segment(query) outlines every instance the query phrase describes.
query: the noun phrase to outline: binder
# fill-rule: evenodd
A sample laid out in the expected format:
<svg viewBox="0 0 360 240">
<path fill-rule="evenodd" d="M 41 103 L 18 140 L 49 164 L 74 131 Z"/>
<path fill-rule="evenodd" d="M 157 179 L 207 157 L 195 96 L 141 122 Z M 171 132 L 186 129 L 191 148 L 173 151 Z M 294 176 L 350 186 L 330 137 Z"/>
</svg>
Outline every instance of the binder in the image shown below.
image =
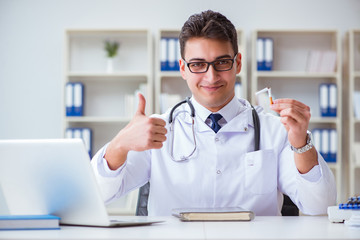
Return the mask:
<svg viewBox="0 0 360 240">
<path fill-rule="evenodd" d="M 177 39 L 175 38 L 169 38 L 168 41 L 168 70 L 171 71 L 176 71 L 176 64 L 177 46 Z"/>
<path fill-rule="evenodd" d="M 82 139 L 82 135 L 81 132 L 82 132 L 80 128 L 74 128 L 73 131 L 73 138 L 75 138 Z"/>
<path fill-rule="evenodd" d="M 264 70 L 269 71 L 271 71 L 273 68 L 273 39 L 271 38 L 265 38 L 264 43 Z"/>
<path fill-rule="evenodd" d="M 73 91 L 73 84 L 71 83 L 67 83 L 65 87 L 65 100 L 66 112 L 66 116 L 73 116 L 73 108 L 74 104 Z"/>
<path fill-rule="evenodd" d="M 259 71 L 263 71 L 265 69 L 264 54 L 264 39 L 262 38 L 258 38 L 256 43 L 257 45 L 256 57 L 257 63 L 257 70 Z"/>
<path fill-rule="evenodd" d="M 73 116 L 83 116 L 83 84 L 81 83 L 73 83 L 74 85 L 73 84 L 74 109 Z"/>
<path fill-rule="evenodd" d="M 312 130 L 312 132 L 314 143 L 315 148 L 320 152 L 321 152 L 321 129 L 317 128 L 316 128 Z"/>
<path fill-rule="evenodd" d="M 85 147 L 89 153 L 90 159 L 92 155 L 92 130 L 89 128 L 67 128 L 65 131 L 65 138 L 78 138 L 83 140 Z"/>
<path fill-rule="evenodd" d="M 235 96 L 238 98 L 242 98 L 242 86 L 241 82 L 236 82 L 235 85 Z"/>
<path fill-rule="evenodd" d="M 329 109 L 328 116 L 331 117 L 336 117 L 337 115 L 337 85 L 335 84 L 330 84 L 328 85 L 329 91 Z"/>
<path fill-rule="evenodd" d="M 159 70 L 163 71 L 167 71 L 168 69 L 168 39 L 166 38 L 161 38 L 160 43 L 160 53 L 161 69 Z"/>
<path fill-rule="evenodd" d="M 354 117 L 360 119 L 360 91 L 355 91 L 353 95 L 354 95 L 353 98 L 354 110 L 353 108 L 354 112 Z"/>
<path fill-rule="evenodd" d="M 328 162 L 336 162 L 337 150 L 337 133 L 336 129 L 329 129 L 330 143 L 329 155 Z"/>
<path fill-rule="evenodd" d="M 322 129 L 321 134 L 321 152 L 320 152 L 325 160 L 326 161 L 330 160 L 329 159 L 329 153 L 330 155 L 329 146 L 330 148 L 329 139 L 330 141 L 329 131 L 326 129 Z"/>
<path fill-rule="evenodd" d="M 180 69 L 179 59 L 181 59 L 181 54 L 180 43 L 179 38 L 176 38 L 176 51 L 175 66 L 175 70 L 177 71 L 181 70 Z"/>
<path fill-rule="evenodd" d="M 329 95 L 328 84 L 324 83 L 323 83 L 319 86 L 320 106 L 320 113 L 322 117 L 326 117 L 329 116 L 328 107 L 329 109 Z"/>
<path fill-rule="evenodd" d="M 88 128 L 83 128 L 82 131 L 82 138 L 84 142 L 86 148 L 88 152 L 90 157 L 92 156 L 92 145 L 91 147 L 92 140 L 91 142 L 92 135 L 91 130 Z"/>
</svg>

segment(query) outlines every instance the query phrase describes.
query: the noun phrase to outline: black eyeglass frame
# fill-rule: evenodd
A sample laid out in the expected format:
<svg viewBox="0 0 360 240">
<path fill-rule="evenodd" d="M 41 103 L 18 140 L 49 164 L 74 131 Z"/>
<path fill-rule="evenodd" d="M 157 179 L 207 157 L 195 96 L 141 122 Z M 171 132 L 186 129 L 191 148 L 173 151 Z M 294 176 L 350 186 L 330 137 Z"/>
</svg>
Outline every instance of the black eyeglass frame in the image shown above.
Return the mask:
<svg viewBox="0 0 360 240">
<path fill-rule="evenodd" d="M 206 73 L 211 65 L 212 65 L 215 71 L 220 72 L 230 71 L 233 67 L 234 61 L 235 63 L 235 59 L 237 56 L 237 54 L 235 54 L 234 58 L 230 59 L 229 58 L 219 59 L 215 60 L 211 62 L 202 61 L 194 62 L 186 62 L 184 58 L 183 60 L 191 73 L 199 74 L 202 73 Z M 232 63 L 230 68 L 225 70 L 218 70 L 216 67 L 215 63 L 220 61 L 224 61 L 225 60 L 230 60 Z M 208 64 L 207 65 L 206 69 L 204 71 L 198 72 L 193 72 L 190 67 L 190 64 L 194 64 L 195 63 L 200 63 L 198 64 L 204 63 Z"/>
</svg>

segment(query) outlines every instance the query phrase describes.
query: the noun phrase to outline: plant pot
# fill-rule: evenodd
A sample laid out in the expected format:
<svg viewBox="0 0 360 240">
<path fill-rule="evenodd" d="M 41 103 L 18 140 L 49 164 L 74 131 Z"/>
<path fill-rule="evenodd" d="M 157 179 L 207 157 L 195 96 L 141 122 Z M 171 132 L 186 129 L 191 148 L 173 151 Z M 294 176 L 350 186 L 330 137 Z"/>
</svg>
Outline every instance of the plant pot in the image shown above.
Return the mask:
<svg viewBox="0 0 360 240">
<path fill-rule="evenodd" d="M 107 62 L 106 71 L 108 73 L 113 73 L 114 69 L 114 59 L 112 58 L 107 58 Z"/>
</svg>

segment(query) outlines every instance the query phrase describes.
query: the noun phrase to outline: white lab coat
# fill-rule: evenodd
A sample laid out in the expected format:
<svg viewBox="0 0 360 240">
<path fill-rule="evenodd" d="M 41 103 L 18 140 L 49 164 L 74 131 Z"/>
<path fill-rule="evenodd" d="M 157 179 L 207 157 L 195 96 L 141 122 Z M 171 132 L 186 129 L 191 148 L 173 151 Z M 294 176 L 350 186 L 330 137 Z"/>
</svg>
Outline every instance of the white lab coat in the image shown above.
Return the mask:
<svg viewBox="0 0 360 240">
<path fill-rule="evenodd" d="M 309 173 L 302 175 L 297 171 L 294 161 L 294 154 L 291 150 L 287 138 L 287 132 L 277 117 L 270 114 L 259 113 L 260 125 L 260 150 L 254 153 L 254 133 L 253 122 L 250 105 L 246 100 L 236 100 L 238 105 L 242 109 L 240 113 L 220 129 L 219 133 L 214 133 L 196 113 L 195 116 L 195 132 L 197 148 L 192 158 L 186 161 L 176 162 L 172 160 L 169 153 L 171 144 L 169 124 L 166 125 L 168 131 L 167 138 L 162 149 L 140 152 L 130 151 L 126 163 L 119 169 L 111 172 L 103 158 L 106 146 L 99 151 L 92 160 L 92 164 L 105 201 L 109 202 L 128 193 L 150 181 L 150 189 L 148 205 L 148 214 L 161 216 L 170 215 L 173 208 L 206 207 L 241 207 L 252 210 L 258 215 L 281 215 L 282 193 L 288 195 L 304 214 L 322 214 L 326 213 L 327 206 L 335 204 L 336 196 L 336 190 L 334 178 L 331 171 L 319 153 L 318 158 L 319 165 L 313 168 Z M 190 115 L 183 112 L 190 112 L 188 105 L 184 104 L 175 111 L 174 157 L 179 158 L 183 155 L 187 155 L 194 149 Z M 159 117 L 168 122 L 169 111 Z M 199 111 L 198 103 L 194 110 Z"/>
</svg>

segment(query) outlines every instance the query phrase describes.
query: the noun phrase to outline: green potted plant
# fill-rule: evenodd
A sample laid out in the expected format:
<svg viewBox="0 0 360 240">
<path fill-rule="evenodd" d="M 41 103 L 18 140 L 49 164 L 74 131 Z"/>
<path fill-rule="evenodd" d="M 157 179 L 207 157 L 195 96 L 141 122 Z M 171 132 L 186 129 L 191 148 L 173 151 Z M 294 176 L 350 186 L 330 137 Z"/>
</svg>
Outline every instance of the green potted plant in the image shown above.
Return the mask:
<svg viewBox="0 0 360 240">
<path fill-rule="evenodd" d="M 104 48 L 106 52 L 107 58 L 107 72 L 109 73 L 113 72 L 113 60 L 114 58 L 117 54 L 119 46 L 119 43 L 115 41 L 112 42 L 107 40 L 106 42 L 105 40 Z"/>
</svg>

